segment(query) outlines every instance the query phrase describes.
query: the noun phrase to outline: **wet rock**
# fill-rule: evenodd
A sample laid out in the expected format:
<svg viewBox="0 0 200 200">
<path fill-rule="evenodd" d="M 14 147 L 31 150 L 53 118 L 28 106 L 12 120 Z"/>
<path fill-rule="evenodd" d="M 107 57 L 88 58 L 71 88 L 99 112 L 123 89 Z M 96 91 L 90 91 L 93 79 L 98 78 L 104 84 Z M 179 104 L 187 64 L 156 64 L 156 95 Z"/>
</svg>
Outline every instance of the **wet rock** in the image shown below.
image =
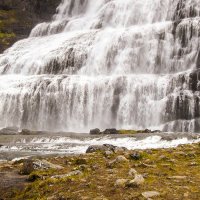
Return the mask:
<svg viewBox="0 0 200 200">
<path fill-rule="evenodd" d="M 23 135 L 41 135 L 46 133 L 48 132 L 38 131 L 34 131 L 26 129 L 22 129 L 22 131 L 18 134 Z"/>
<path fill-rule="evenodd" d="M 120 187 L 124 188 L 128 182 L 130 180 L 126 179 L 118 179 L 115 183 L 115 187 Z"/>
<path fill-rule="evenodd" d="M 148 192 L 144 192 L 143 191 L 142 196 L 147 199 L 154 197 L 160 196 L 160 193 L 156 191 L 146 191 Z"/>
<path fill-rule="evenodd" d="M 90 130 L 90 135 L 97 135 L 101 134 L 101 133 L 100 129 L 97 128 L 95 129 Z"/>
<path fill-rule="evenodd" d="M 17 135 L 19 130 L 17 127 L 7 127 L 0 130 L 0 135 Z"/>
<path fill-rule="evenodd" d="M 114 146 L 109 144 L 105 144 L 103 145 L 93 145 L 89 146 L 87 150 L 86 149 L 86 153 L 91 153 L 99 151 L 110 151 L 114 152 L 114 151 L 116 147 L 117 146 Z"/>
<path fill-rule="evenodd" d="M 114 129 L 105 129 L 107 130 L 103 131 L 103 134 L 108 135 L 119 134 L 118 130 Z"/>
</svg>

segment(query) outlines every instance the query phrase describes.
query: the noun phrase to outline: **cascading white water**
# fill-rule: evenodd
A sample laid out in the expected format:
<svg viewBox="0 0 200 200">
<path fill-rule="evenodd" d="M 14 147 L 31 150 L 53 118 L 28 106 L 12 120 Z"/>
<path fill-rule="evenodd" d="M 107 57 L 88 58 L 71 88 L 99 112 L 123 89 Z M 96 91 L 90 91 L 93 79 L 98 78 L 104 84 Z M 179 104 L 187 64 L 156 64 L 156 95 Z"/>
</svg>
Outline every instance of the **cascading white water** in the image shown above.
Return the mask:
<svg viewBox="0 0 200 200">
<path fill-rule="evenodd" d="M 200 131 L 199 93 L 198 70 L 200 66 L 200 9 L 199 0 L 101 0 L 63 0 L 57 9 L 57 13 L 51 22 L 38 24 L 32 31 L 29 38 L 18 42 L 0 56 L 0 127 L 14 126 L 38 130 L 87 131 L 91 128 L 98 127 L 102 129 L 111 127 L 139 129 L 150 128 L 161 129 L 167 131 Z"/>
</svg>

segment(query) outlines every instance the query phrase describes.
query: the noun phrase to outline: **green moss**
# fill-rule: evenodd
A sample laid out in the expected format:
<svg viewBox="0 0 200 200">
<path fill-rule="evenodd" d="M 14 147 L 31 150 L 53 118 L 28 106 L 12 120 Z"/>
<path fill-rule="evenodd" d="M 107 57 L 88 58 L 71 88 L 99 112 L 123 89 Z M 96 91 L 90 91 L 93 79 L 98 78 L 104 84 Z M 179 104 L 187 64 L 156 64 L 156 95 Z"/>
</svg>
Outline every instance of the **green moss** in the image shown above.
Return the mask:
<svg viewBox="0 0 200 200">
<path fill-rule="evenodd" d="M 64 169 L 58 171 L 54 170 L 40 171 L 36 171 L 31 174 L 32 175 L 44 176 L 44 179 L 37 179 L 28 185 L 26 189 L 18 192 L 17 196 L 15 192 L 13 199 L 46 199 L 53 196 L 57 198 L 62 197 L 66 199 L 81 199 L 87 197 L 86 199 L 94 199 L 100 196 L 106 197 L 108 200 L 129 199 L 134 199 L 135 195 L 139 196 L 142 192 L 147 191 L 156 190 L 161 193 L 161 196 L 154 199 L 163 199 L 167 200 L 176 199 L 199 199 L 199 194 L 200 176 L 199 172 L 200 150 L 198 143 L 193 145 L 188 145 L 170 149 L 146 150 L 137 151 L 141 155 L 141 159 L 137 160 L 129 160 L 129 162 L 123 164 L 117 165 L 113 168 L 109 168 L 107 164 L 115 159 L 120 153 L 113 154 L 112 157 L 108 158 L 102 153 L 96 153 L 70 157 L 60 158 L 50 158 L 49 161 L 56 164 L 66 163 L 66 159 L 68 164 L 63 165 Z M 130 168 L 134 168 L 138 173 L 143 175 L 145 180 L 144 184 L 136 189 L 132 188 L 116 188 L 114 185 L 117 179 L 133 179 L 128 174 Z M 79 176 L 74 176 L 58 179 L 50 177 L 54 175 L 70 173 L 76 167 L 83 163 L 87 163 L 87 170 L 82 172 L 84 173 Z M 186 179 L 169 179 L 173 176 L 186 176 Z M 189 194 L 188 198 L 183 198 L 183 194 L 187 192 Z M 127 153 L 131 154 L 136 151 L 130 151 L 122 155 L 128 157 Z M 195 162 L 198 165 L 190 165 Z M 132 197 L 128 197 L 131 193 Z"/>
<path fill-rule="evenodd" d="M 118 130 L 119 134 L 135 134 L 139 132 L 135 130 L 119 130 L 119 132 Z"/>
<path fill-rule="evenodd" d="M 4 33 L 0 32 L 0 39 L 14 38 L 15 36 L 15 34 L 13 33 Z"/>
</svg>

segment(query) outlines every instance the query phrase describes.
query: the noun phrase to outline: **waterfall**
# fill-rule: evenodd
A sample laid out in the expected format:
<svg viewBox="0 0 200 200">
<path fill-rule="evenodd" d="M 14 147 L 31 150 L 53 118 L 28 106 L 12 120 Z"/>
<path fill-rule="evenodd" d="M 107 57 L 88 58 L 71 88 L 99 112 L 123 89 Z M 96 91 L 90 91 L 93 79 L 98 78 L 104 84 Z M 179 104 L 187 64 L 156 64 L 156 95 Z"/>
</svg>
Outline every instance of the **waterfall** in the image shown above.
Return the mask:
<svg viewBox="0 0 200 200">
<path fill-rule="evenodd" d="M 0 55 L 0 127 L 14 126 L 36 130 L 67 131 L 74 131 L 83 132 L 96 127 L 103 129 L 115 127 L 121 129 L 160 129 L 164 131 L 195 132 L 200 132 L 200 70 L 200 7 L 199 0 L 85 0 L 62 0 L 50 22 L 45 22 L 37 25 L 31 32 L 29 38 L 17 42 L 10 48 Z"/>
</svg>

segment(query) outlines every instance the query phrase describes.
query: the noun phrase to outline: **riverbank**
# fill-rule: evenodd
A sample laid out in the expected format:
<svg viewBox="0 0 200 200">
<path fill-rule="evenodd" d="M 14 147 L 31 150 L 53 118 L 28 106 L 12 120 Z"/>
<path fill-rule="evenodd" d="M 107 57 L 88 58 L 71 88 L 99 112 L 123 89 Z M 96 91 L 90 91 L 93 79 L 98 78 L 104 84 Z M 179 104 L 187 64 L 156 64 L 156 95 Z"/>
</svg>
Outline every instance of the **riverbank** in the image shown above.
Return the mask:
<svg viewBox="0 0 200 200">
<path fill-rule="evenodd" d="M 0 184 L 1 198 L 4 199 L 48 199 L 55 200 L 59 199 L 86 200 L 95 200 L 144 199 L 163 199 L 167 200 L 176 199 L 188 199 L 194 200 L 200 198 L 200 175 L 199 171 L 200 163 L 200 144 L 181 145 L 175 148 L 151 150 L 129 150 L 121 148 L 109 149 L 81 155 L 63 156 L 44 158 L 14 162 L 1 162 L 1 179 L 4 182 Z M 42 166 L 37 168 L 31 168 L 31 166 Z"/>
<path fill-rule="evenodd" d="M 74 154 L 84 154 L 88 147 L 92 145 L 96 145 L 111 144 L 117 146 L 124 146 L 130 150 L 137 149 L 148 149 L 167 148 L 176 147 L 181 144 L 187 144 L 200 142 L 200 134 L 196 133 L 166 133 L 162 132 L 154 133 L 121 134 L 113 134 L 107 135 L 103 134 L 97 135 L 92 135 L 85 133 L 53 133 L 43 132 L 39 132 L 25 135 L 26 134 L 18 134 L 8 135 L 11 133 L 4 135 L 0 135 L 0 160 L 6 160 L 11 161 L 22 157 L 43 156 L 69 155 Z"/>
</svg>

